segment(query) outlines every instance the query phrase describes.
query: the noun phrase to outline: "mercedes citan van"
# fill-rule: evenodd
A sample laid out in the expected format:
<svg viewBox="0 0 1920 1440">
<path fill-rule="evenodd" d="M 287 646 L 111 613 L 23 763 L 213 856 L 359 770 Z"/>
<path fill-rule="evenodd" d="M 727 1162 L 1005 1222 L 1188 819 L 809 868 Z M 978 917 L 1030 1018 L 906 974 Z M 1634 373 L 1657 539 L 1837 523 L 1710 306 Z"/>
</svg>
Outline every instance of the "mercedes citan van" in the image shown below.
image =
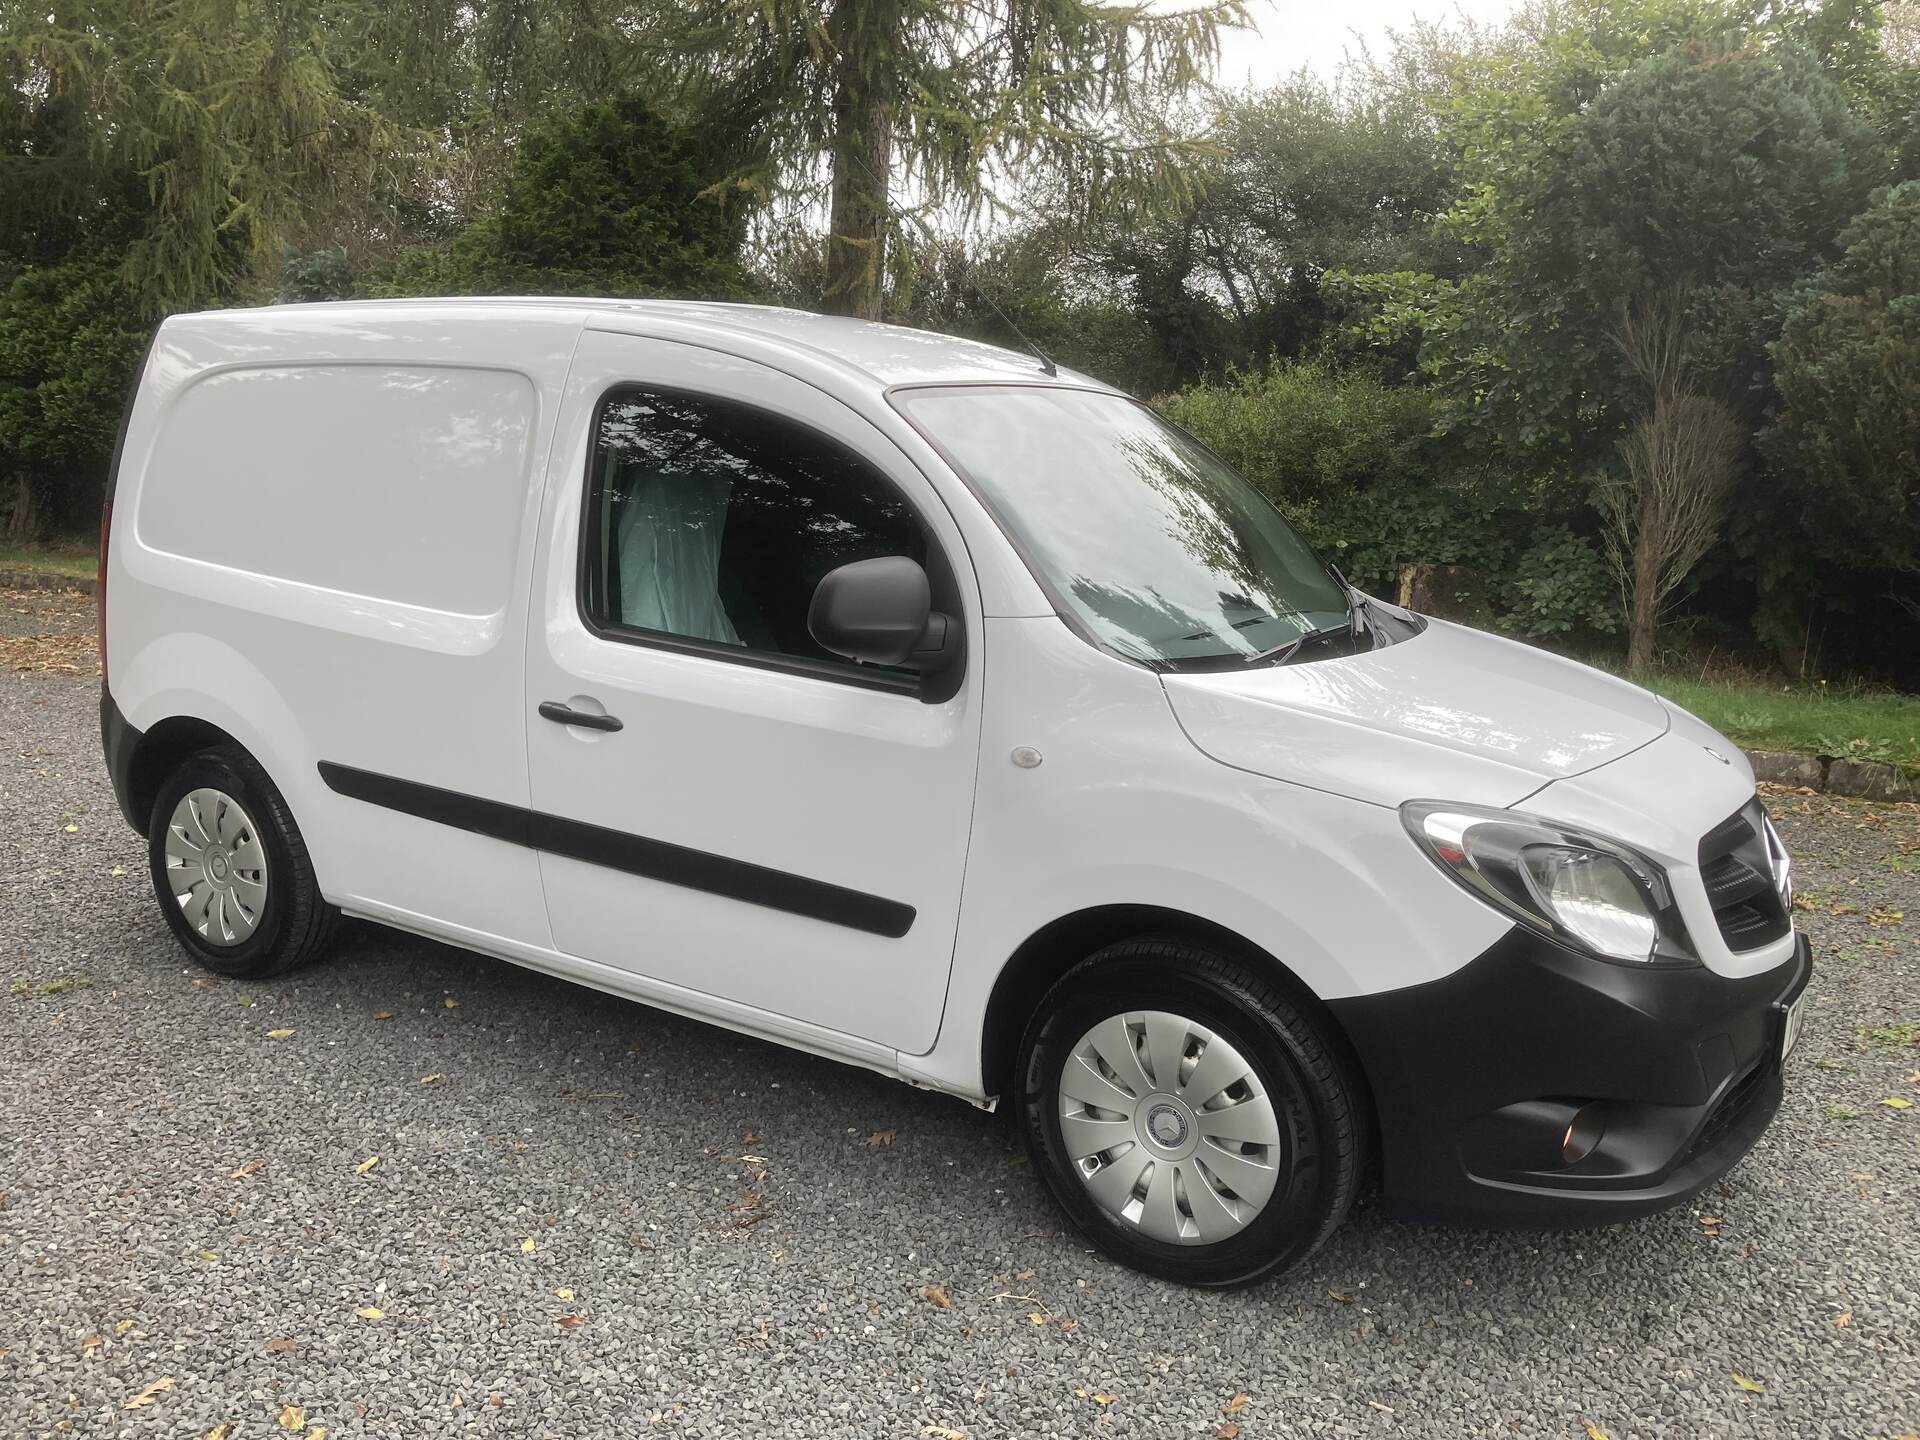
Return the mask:
<svg viewBox="0 0 1920 1440">
<path fill-rule="evenodd" d="M 1128 396 L 1032 356 L 906 329 L 751 306 L 525 299 L 345 303 L 174 316 L 159 328 L 126 423 L 102 536 L 103 740 L 119 805 L 147 842 L 160 910 L 192 957 L 223 976 L 264 977 L 321 956 L 342 914 L 375 921 L 1015 1113 L 1037 1173 L 1102 1251 L 1160 1277 L 1224 1287 L 1274 1274 L 1320 1245 L 1371 1183 L 1389 1215 L 1488 1224 L 1581 1225 L 1640 1215 L 1697 1194 L 1749 1150 L 1777 1109 L 1810 959 L 1792 924 L 1789 864 L 1740 751 L 1684 711 L 1599 671 L 1358 593 L 1217 457 Z"/>
</svg>

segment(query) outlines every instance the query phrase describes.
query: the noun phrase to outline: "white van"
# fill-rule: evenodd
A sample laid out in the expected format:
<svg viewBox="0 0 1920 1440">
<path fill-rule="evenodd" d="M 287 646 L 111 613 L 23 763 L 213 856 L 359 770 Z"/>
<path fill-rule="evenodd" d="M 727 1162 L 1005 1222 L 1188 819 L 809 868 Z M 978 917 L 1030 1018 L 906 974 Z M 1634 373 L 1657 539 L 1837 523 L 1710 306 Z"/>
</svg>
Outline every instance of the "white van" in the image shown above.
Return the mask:
<svg viewBox="0 0 1920 1440">
<path fill-rule="evenodd" d="M 1376 1179 L 1389 1214 L 1480 1223 L 1585 1224 L 1642 1214 L 1698 1193 L 1748 1151 L 1777 1108 L 1810 958 L 1791 921 L 1789 867 L 1740 752 L 1688 714 L 1603 673 L 1353 592 L 1219 459 L 1124 394 L 1030 356 L 903 329 L 752 306 L 532 300 L 353 303 L 179 315 L 160 327 L 127 422 L 103 539 L 103 741 L 122 810 L 148 841 L 159 904 L 186 950 L 217 973 L 261 977 L 318 956 L 342 914 L 400 928 L 982 1103 L 1007 1102 L 1055 1199 L 1103 1251 L 1153 1274 L 1218 1287 L 1266 1277 L 1311 1252 Z"/>
</svg>

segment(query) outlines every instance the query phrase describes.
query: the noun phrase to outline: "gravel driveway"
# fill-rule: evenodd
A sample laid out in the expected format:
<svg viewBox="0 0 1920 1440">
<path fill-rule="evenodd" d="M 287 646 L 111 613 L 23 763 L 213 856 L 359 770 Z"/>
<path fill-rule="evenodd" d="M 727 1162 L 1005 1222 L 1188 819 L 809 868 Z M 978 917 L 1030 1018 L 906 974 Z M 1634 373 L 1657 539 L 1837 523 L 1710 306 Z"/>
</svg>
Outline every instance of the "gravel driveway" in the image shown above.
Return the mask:
<svg viewBox="0 0 1920 1440">
<path fill-rule="evenodd" d="M 999 1121 L 957 1102 L 398 934 L 358 929 L 332 962 L 261 987 L 216 981 L 187 966 L 155 913 L 139 844 L 115 811 L 98 755 L 95 680 L 0 671 L 0 1136 L 0 1434 L 303 1436 L 998 1435 L 1894 1437 L 1920 1428 L 1920 1102 L 1920 1048 L 1866 1040 L 1858 1030 L 1920 1021 L 1920 810 L 1772 796 L 1798 866 L 1821 963 L 1784 1113 L 1755 1153 L 1699 1205 L 1609 1231 L 1498 1235 L 1400 1226 L 1364 1210 L 1305 1270 L 1249 1294 L 1197 1294 L 1114 1268 L 1067 1234 Z"/>
</svg>

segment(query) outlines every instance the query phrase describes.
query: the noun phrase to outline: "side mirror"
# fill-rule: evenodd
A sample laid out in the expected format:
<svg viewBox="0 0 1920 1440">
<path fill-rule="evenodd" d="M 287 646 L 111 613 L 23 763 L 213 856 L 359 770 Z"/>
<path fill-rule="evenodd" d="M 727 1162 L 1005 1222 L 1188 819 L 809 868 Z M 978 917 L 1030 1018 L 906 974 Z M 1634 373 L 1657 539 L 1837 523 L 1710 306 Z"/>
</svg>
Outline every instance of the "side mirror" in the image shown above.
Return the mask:
<svg viewBox="0 0 1920 1440">
<path fill-rule="evenodd" d="M 808 630 L 818 644 L 836 654 L 865 663 L 909 667 L 926 673 L 942 668 L 950 656 L 950 638 L 955 630 L 948 616 L 931 610 L 930 584 L 921 565 L 906 556 L 883 556 L 846 564 L 828 573 L 817 585 L 809 608 Z"/>
</svg>

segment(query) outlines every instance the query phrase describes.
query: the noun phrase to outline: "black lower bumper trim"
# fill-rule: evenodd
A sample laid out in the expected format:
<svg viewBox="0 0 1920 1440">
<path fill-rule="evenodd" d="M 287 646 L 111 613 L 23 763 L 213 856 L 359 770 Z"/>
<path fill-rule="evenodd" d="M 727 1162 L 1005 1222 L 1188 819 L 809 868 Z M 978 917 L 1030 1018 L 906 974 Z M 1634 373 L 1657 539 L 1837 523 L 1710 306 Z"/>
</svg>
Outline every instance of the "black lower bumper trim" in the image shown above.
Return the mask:
<svg viewBox="0 0 1920 1440">
<path fill-rule="evenodd" d="M 145 834 L 149 817 L 137 812 L 132 797 L 131 777 L 135 752 L 143 736 L 142 732 L 128 723 L 103 682 L 100 701 L 101 729 L 104 755 L 116 802 L 126 820 L 138 833 Z"/>
<path fill-rule="evenodd" d="M 1782 1100 L 1781 1041 L 1785 1005 L 1802 992 L 1810 972 L 1810 946 L 1801 936 L 1791 961 L 1757 976 L 1731 980 L 1705 968 L 1635 968 L 1592 960 L 1517 928 L 1460 972 L 1427 985 L 1332 1002 L 1372 1086 L 1381 1137 L 1383 1198 L 1387 1212 L 1404 1219 L 1499 1225 L 1573 1227 L 1630 1218 L 1682 1202 L 1727 1172 L 1762 1135 Z M 1575 1133 L 1585 1137 L 1570 1161 L 1564 1143 Z"/>
</svg>

